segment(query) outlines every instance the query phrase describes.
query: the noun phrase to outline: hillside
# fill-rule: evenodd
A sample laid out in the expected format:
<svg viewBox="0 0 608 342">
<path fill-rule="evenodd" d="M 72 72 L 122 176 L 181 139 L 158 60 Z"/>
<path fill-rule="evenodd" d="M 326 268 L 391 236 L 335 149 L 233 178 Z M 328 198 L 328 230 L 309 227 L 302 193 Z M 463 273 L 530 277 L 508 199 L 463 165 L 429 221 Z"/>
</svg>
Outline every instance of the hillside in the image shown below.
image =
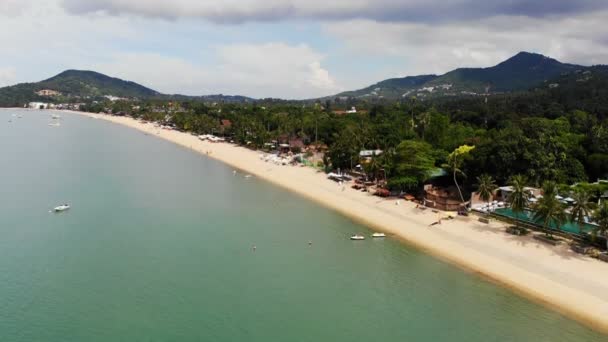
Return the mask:
<svg viewBox="0 0 608 342">
<path fill-rule="evenodd" d="M 410 96 L 425 97 L 449 96 L 475 94 L 508 92 L 526 90 L 540 85 L 545 81 L 556 78 L 563 74 L 583 69 L 586 67 L 562 63 L 556 60 L 539 54 L 525 52 L 521 52 L 495 66 L 487 68 L 459 68 L 439 76 L 432 75 L 412 76 L 386 80 L 360 90 L 346 92 L 336 95 L 337 97 L 346 96 L 361 98 L 372 97 L 381 97 L 389 99 L 396 99 Z"/>
<path fill-rule="evenodd" d="M 46 89 L 50 89 L 74 96 L 92 96 L 90 97 L 109 95 L 132 98 L 145 97 L 151 97 L 159 94 L 158 92 L 131 81 L 126 81 L 116 78 L 111 77 L 92 71 L 67 70 L 53 77 L 38 83 L 37 86 Z"/>
<path fill-rule="evenodd" d="M 23 83 L 8 87 L 0 88 L 0 107 L 21 106 L 31 101 L 54 102 L 75 102 L 111 96 L 119 98 L 140 99 L 149 99 L 154 98 L 166 100 L 217 102 L 227 102 L 236 103 L 253 101 L 253 99 L 242 96 L 215 95 L 197 96 L 173 95 L 165 95 L 137 83 L 107 76 L 93 71 L 67 70 L 51 78 L 35 83 Z M 49 90 L 52 92 L 37 94 L 42 90 Z"/>
<path fill-rule="evenodd" d="M 25 103 L 32 101 L 50 101 L 54 102 L 71 101 L 82 99 L 102 97 L 108 95 L 127 98 L 147 98 L 159 95 L 159 93 L 136 83 L 115 78 L 91 71 L 67 70 L 51 78 L 35 83 L 25 83 L 7 87 L 0 88 L 0 106 L 21 106 Z M 41 95 L 36 93 L 43 90 L 49 90 L 58 93 L 54 93 L 47 95 Z"/>
<path fill-rule="evenodd" d="M 336 96 L 363 97 L 383 96 L 389 98 L 398 98 L 405 92 L 422 87 L 425 84 L 437 78 L 437 75 L 422 75 L 420 76 L 410 76 L 402 78 L 395 78 L 382 81 L 368 87 L 359 90 L 344 92 Z"/>
</svg>

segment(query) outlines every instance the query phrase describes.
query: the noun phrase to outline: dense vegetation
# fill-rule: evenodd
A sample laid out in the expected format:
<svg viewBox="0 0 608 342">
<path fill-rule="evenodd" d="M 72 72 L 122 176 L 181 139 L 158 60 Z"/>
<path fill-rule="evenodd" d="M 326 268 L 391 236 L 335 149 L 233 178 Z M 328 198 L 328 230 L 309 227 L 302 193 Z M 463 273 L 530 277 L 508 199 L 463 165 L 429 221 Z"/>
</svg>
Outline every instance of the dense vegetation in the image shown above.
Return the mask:
<svg viewBox="0 0 608 342">
<path fill-rule="evenodd" d="M 442 75 L 425 75 L 391 79 L 380 82 L 366 88 L 342 93 L 336 96 L 346 96 L 364 98 L 376 98 L 399 99 L 406 95 L 421 93 L 430 97 L 436 97 L 448 94 L 460 94 L 464 92 L 483 93 L 487 91 L 494 92 L 506 92 L 527 90 L 544 82 L 555 78 L 563 74 L 585 69 L 585 67 L 563 63 L 539 54 L 522 52 L 495 66 L 487 68 L 459 68 Z M 450 86 L 445 89 L 441 86 Z M 434 90 L 429 90 L 432 86 Z"/>
<path fill-rule="evenodd" d="M 481 96 L 401 97 L 397 101 L 379 96 L 361 98 L 344 96 L 308 101 L 257 100 L 242 97 L 211 96 L 193 97 L 161 94 L 132 82 L 123 81 L 93 72 L 68 71 L 40 83 L 18 85 L 0 89 L 0 106 L 15 106 L 33 100 L 85 102 L 84 110 L 127 114 L 173 125 L 181 130 L 230 136 L 238 143 L 255 148 L 263 148 L 273 140 L 284 142 L 297 138 L 309 145 L 326 146 L 325 167 L 344 170 L 360 164 L 359 152 L 364 149 L 385 151 L 363 164 L 370 177 L 385 179 L 392 189 L 417 190 L 439 168 L 443 168 L 466 198 L 480 176 L 489 175 L 496 184 L 506 184 L 513 175 L 525 175 L 527 185 L 540 186 L 546 181 L 568 184 L 608 177 L 608 67 L 599 66 L 587 68 L 563 64 L 540 55 L 522 53 L 495 67 L 483 69 L 459 69 L 438 78 L 432 75 L 389 80 L 384 83 L 397 93 L 400 87 L 416 87 L 433 83 L 443 76 L 461 84 L 480 84 L 492 81 L 494 88 L 500 82 L 506 88 L 517 88 L 556 74 L 555 78 L 546 81 L 527 91 Z M 59 90 L 64 95 L 53 98 L 36 96 L 34 92 L 41 89 Z M 100 95 L 114 95 L 130 99 L 112 102 Z M 472 146 L 465 155 L 458 155 L 459 147 Z M 352 106 L 357 106 L 358 113 L 345 113 Z"/>
<path fill-rule="evenodd" d="M 95 96 L 112 95 L 130 98 L 143 98 L 158 95 L 158 92 L 133 82 L 111 77 L 92 71 L 67 70 L 58 75 L 37 84 L 44 89 L 51 89 L 59 91 L 63 93 L 82 96 Z"/>
<path fill-rule="evenodd" d="M 541 186 L 546 180 L 562 184 L 590 181 L 608 177 L 608 68 L 598 67 L 583 72 L 566 75 L 554 81 L 560 86 L 545 86 L 528 92 L 490 96 L 487 100 L 480 96 L 426 101 L 411 99 L 399 101 L 355 102 L 359 112 L 347 114 L 335 109 L 343 109 L 347 102 L 332 101 L 309 103 L 277 101 L 258 101 L 248 104 L 216 103 L 212 104 L 194 101 L 172 102 L 157 100 L 139 102 L 136 110 L 131 102 L 97 103 L 84 108 L 95 112 L 110 109 L 150 120 L 162 121 L 174 125 L 177 129 L 203 134 L 210 133 L 230 136 L 238 143 L 255 148 L 263 148 L 272 140 L 286 141 L 299 137 L 306 144 L 327 145 L 326 161 L 330 168 L 346 170 L 360 163 L 359 152 L 365 149 L 385 151 L 363 166 L 371 177 L 388 178 L 388 185 L 395 189 L 416 190 L 441 166 L 448 172 L 450 179 L 463 188 L 464 197 L 475 188 L 478 177 L 489 174 L 495 184 L 506 185 L 512 176 L 520 174 L 526 176 L 526 185 Z M 473 147 L 455 161 L 454 156 L 464 144 Z M 221 125 L 222 120 L 230 120 L 231 126 Z"/>
<path fill-rule="evenodd" d="M 8 87 L 0 88 L 0 106 L 16 106 L 20 107 L 31 101 L 56 102 L 54 103 L 67 102 L 75 102 L 82 101 L 93 98 L 101 98 L 106 95 L 110 95 L 127 98 L 147 98 L 158 96 L 158 92 L 133 82 L 111 77 L 92 71 L 67 70 L 53 77 L 43 81 L 35 83 L 26 83 Z M 61 96 L 47 97 L 39 96 L 35 94 L 38 90 L 48 89 L 60 92 Z"/>
</svg>

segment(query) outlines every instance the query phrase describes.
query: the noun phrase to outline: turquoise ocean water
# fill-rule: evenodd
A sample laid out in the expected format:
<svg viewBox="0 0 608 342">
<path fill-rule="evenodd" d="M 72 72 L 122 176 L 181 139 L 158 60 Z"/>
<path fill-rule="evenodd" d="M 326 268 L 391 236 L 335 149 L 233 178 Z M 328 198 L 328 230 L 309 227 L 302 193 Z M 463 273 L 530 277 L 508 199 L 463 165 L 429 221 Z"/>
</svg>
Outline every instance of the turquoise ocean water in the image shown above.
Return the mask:
<svg viewBox="0 0 608 342">
<path fill-rule="evenodd" d="M 61 127 L 49 127 L 50 112 L 0 111 L 0 342 L 49 341 L 452 341 L 606 341 L 607 337 L 486 281 L 393 240 L 348 241 L 350 233 L 370 231 L 344 217 L 256 178 L 246 179 L 227 166 L 157 138 L 103 121 L 62 113 Z M 52 214 L 48 209 L 67 201 L 74 207 L 66 213 Z"/>
</svg>

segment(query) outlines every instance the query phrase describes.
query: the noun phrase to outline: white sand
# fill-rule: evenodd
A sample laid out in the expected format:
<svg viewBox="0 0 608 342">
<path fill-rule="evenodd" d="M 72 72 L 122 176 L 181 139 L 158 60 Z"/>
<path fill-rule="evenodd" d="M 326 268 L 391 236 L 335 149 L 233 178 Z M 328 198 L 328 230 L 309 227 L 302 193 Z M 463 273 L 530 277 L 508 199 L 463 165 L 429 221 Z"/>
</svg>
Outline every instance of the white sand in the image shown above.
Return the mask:
<svg viewBox="0 0 608 342">
<path fill-rule="evenodd" d="M 278 166 L 261 160 L 258 152 L 226 143 L 203 142 L 190 134 L 156 128 L 151 124 L 143 124 L 131 118 L 73 112 L 128 126 L 205 154 L 210 151 L 209 156 L 257 177 L 291 190 L 376 229 L 395 236 L 442 259 L 508 287 L 598 330 L 608 333 L 608 264 L 570 251 L 566 245 L 558 247 L 548 246 L 529 237 L 517 237 L 505 233 L 503 224 L 495 222 L 488 225 L 477 222 L 474 217 L 459 217 L 453 220 L 443 220 L 441 225 L 429 227 L 430 223 L 437 221 L 440 215 L 429 210 L 422 212 L 412 203 L 401 200 L 399 205 L 395 205 L 395 200 L 385 200 L 354 190 L 347 185 L 345 191 L 336 183 L 327 179 L 325 175 L 310 168 L 291 166 Z"/>
</svg>

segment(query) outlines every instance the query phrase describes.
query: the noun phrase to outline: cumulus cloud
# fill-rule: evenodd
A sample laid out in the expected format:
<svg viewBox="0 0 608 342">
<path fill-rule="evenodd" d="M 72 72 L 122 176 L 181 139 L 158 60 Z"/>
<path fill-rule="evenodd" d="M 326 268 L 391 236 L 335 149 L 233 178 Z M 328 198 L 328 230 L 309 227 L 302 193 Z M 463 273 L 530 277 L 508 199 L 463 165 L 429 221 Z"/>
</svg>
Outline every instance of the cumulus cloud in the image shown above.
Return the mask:
<svg viewBox="0 0 608 342">
<path fill-rule="evenodd" d="M 351 49 L 357 52 L 371 55 L 400 57 L 404 58 L 403 68 L 396 72 L 402 75 L 422 73 L 443 73 L 459 67 L 493 66 L 520 51 L 538 52 L 567 62 L 587 65 L 607 63 L 608 59 L 608 43 L 598 43 L 608 32 L 602 24 L 608 16 L 608 10 L 573 17 L 538 19 L 522 16 L 499 16 L 473 22 L 454 22 L 437 25 L 430 23 L 385 23 L 368 20 L 358 20 L 325 24 L 326 32 L 343 42 Z"/>
<path fill-rule="evenodd" d="M 69 68 L 93 69 L 124 79 L 130 79 L 164 92 L 198 95 L 211 93 L 242 94 L 257 97 L 306 98 L 334 94 L 347 85 L 349 89 L 366 86 L 384 78 L 427 73 L 442 73 L 458 67 L 491 66 L 523 50 L 542 53 L 566 62 L 581 64 L 606 64 L 608 60 L 608 28 L 604 22 L 608 15 L 608 1 L 458 0 L 220 0 L 214 1 L 190 0 L 0 0 L 0 43 L 2 50 L 0 69 L 0 84 L 40 80 Z M 242 25 L 217 25 L 212 23 L 238 23 Z M 303 31 L 294 30 L 294 21 Z"/>
<path fill-rule="evenodd" d="M 170 57 L 154 53 L 131 53 L 114 55 L 111 62 L 89 65 L 90 68 L 138 82 L 162 92 L 171 93 L 183 93 L 191 95 L 200 95 L 213 93 L 240 94 L 256 97 L 269 97 L 300 98 L 320 96 L 340 90 L 327 70 L 322 67 L 321 62 L 324 57 L 306 45 L 290 45 L 283 43 L 266 43 L 264 44 L 235 44 L 216 47 L 217 65 L 201 65 L 176 57 Z"/>
<path fill-rule="evenodd" d="M 0 67 L 0 87 L 10 85 L 15 81 L 16 77 L 16 71 L 14 68 L 10 67 Z"/>
<path fill-rule="evenodd" d="M 20 15 L 32 4 L 28 1 L 18 0 L 0 0 L 0 17 L 4 16 L 9 17 Z"/>
<path fill-rule="evenodd" d="M 368 19 L 379 21 L 447 21 L 463 19 L 473 19 L 503 15 L 538 17 L 561 15 L 570 15 L 608 8 L 608 2 L 604 0 L 554 0 L 548 1 L 514 0 L 487 0 L 483 1 L 473 0 L 335 0 L 331 1 L 321 0 L 221 0 L 211 1 L 189 0 L 175 0 L 168 2 L 164 0 L 63 0 L 65 8 L 72 13 L 82 13 L 101 12 L 113 15 L 120 14 L 133 14 L 150 17 L 170 18 L 189 17 L 200 18 L 214 22 L 231 23 L 238 23 L 250 21 L 278 21 L 297 18 L 332 20 Z"/>
</svg>

